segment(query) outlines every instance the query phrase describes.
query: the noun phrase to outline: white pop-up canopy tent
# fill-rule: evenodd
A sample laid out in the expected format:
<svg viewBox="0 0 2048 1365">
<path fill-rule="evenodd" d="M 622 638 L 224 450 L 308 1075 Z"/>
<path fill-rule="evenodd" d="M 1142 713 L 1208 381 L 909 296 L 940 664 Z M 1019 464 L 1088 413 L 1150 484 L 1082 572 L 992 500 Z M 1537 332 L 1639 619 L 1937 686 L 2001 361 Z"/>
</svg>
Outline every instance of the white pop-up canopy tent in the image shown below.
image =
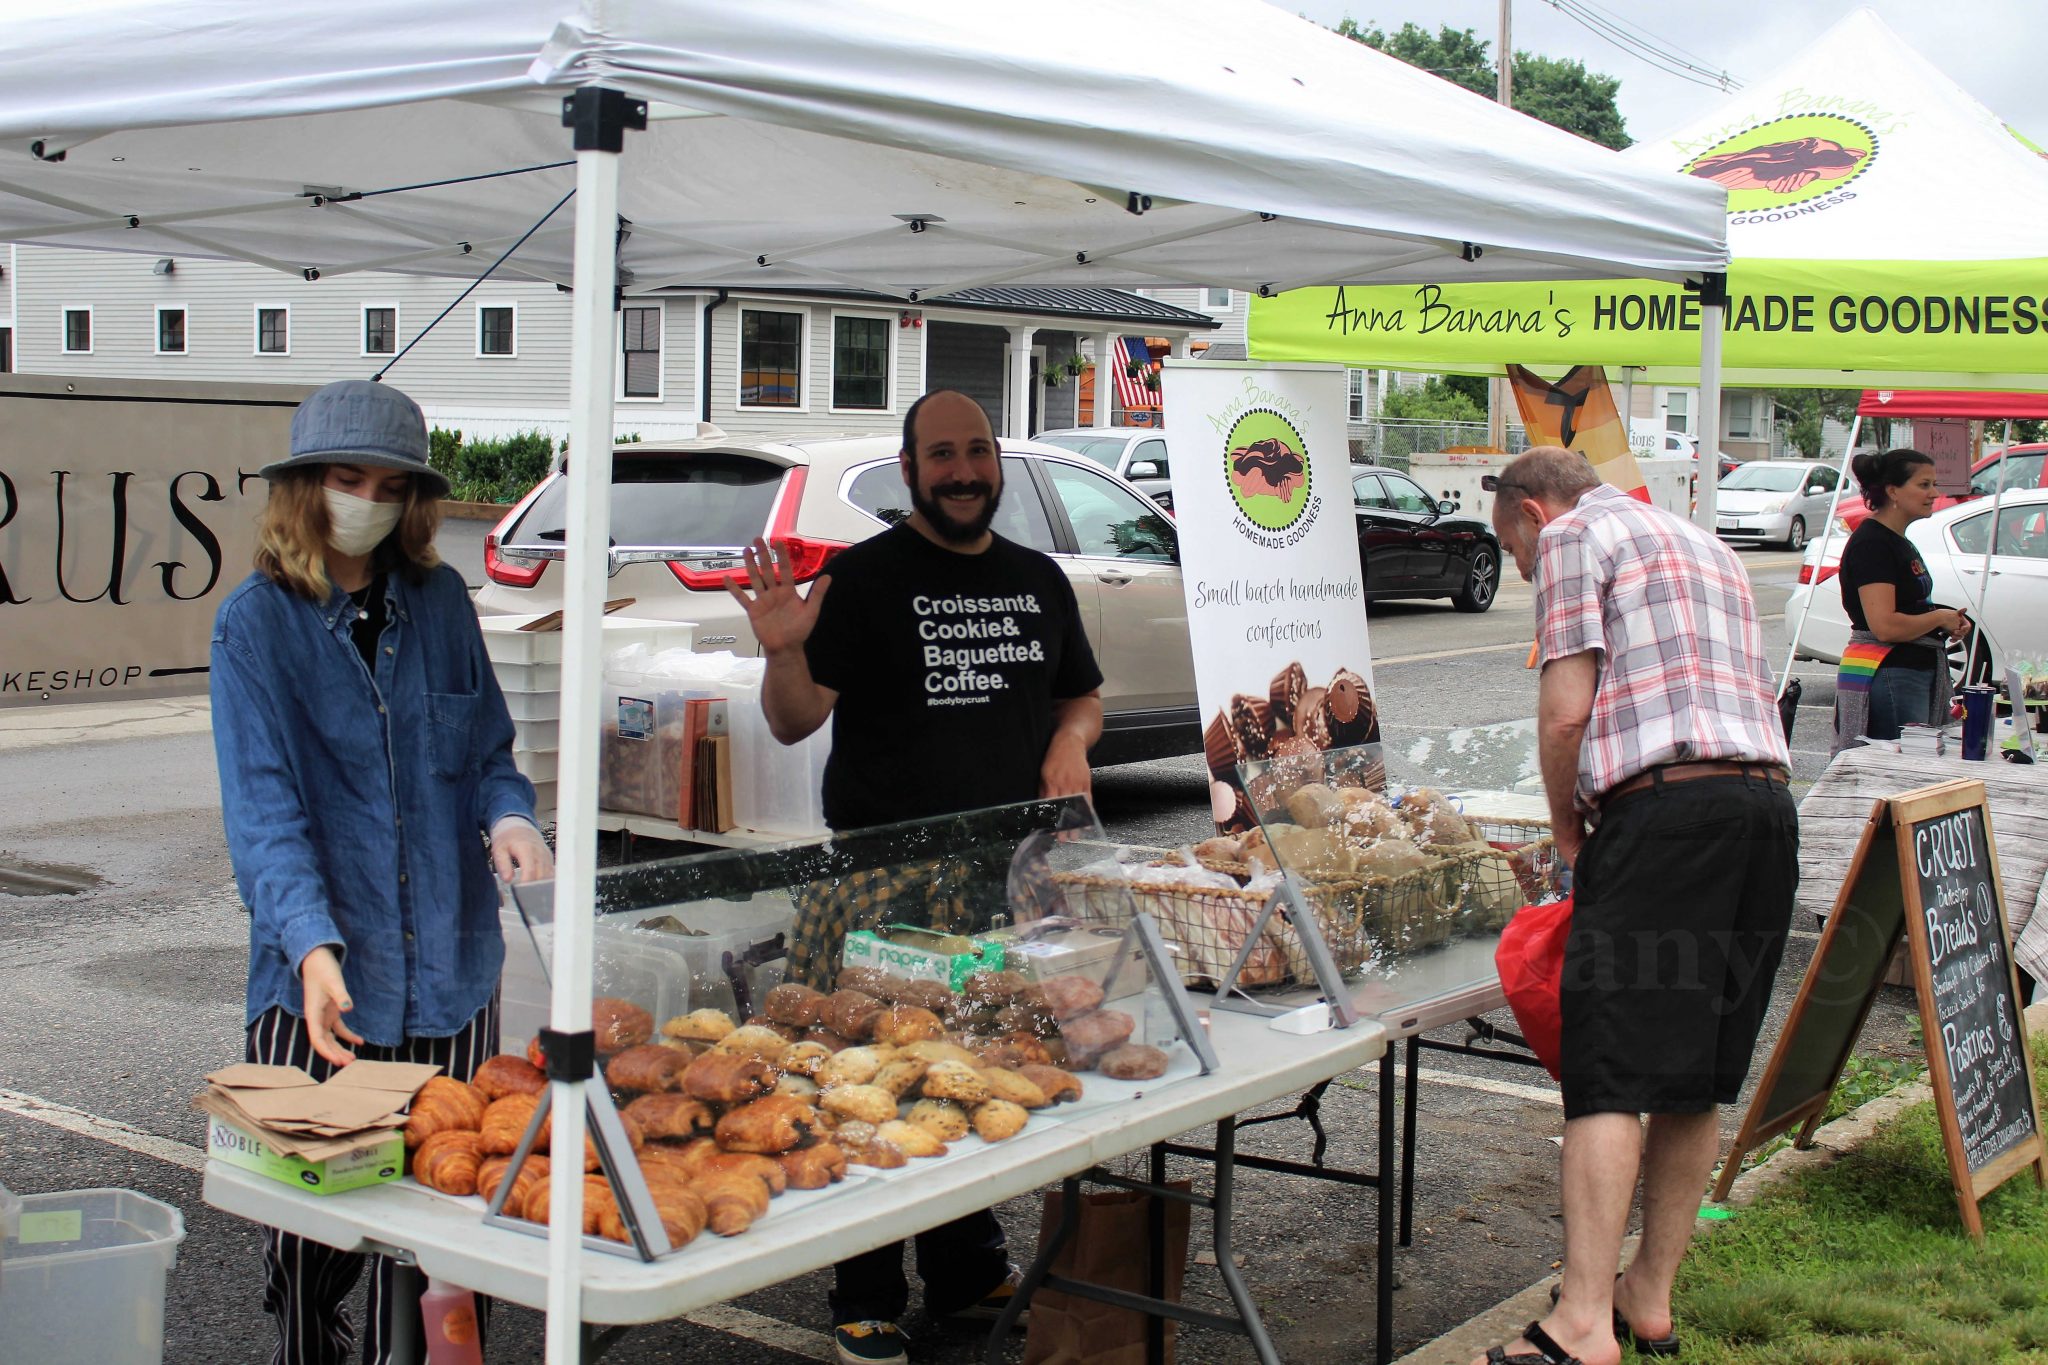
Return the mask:
<svg viewBox="0 0 2048 1365">
<path fill-rule="evenodd" d="M 553 1021 L 566 1032 L 588 1027 L 592 973 L 587 919 L 595 861 L 597 669 L 608 508 L 615 286 L 852 284 L 911 300 L 996 281 L 1133 285 L 1164 282 L 1255 288 L 1355 279 L 1703 278 L 1725 269 L 1725 218 L 1719 189 L 1654 168 L 1638 168 L 1255 0 L 1185 0 L 1167 16 L 1145 0 L 1043 0 L 1020 19 L 1001 7 L 890 0 L 820 6 L 796 0 L 441 0 L 183 0 L 16 0 L 0 62 L 0 240 L 240 258 L 321 278 L 363 268 L 474 276 L 511 247 L 505 272 L 575 285 L 560 811 Z M 576 1358 L 581 1248 L 559 1233 L 551 1244 L 549 1359 Z M 561 1171 L 577 1171 L 584 1129 L 580 1084 L 555 1085 L 553 1144 Z M 579 1227 L 580 1182 L 564 1179 L 553 1191 L 553 1227 Z M 571 163 L 562 97 L 573 89 L 581 116 Z M 574 190 L 573 228 L 553 212 Z"/>
</svg>

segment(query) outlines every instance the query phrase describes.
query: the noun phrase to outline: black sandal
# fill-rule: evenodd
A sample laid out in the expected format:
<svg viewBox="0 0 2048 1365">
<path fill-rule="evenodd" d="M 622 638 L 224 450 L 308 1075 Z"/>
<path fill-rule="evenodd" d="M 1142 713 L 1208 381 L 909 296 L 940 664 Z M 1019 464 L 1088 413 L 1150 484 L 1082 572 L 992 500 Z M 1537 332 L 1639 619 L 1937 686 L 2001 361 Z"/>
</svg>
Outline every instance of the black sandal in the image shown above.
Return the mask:
<svg viewBox="0 0 2048 1365">
<path fill-rule="evenodd" d="M 1618 1343 L 1631 1344 L 1639 1355 L 1651 1357 L 1674 1357 L 1680 1354 L 1681 1342 L 1674 1330 L 1663 1337 L 1654 1339 L 1638 1336 L 1621 1310 L 1614 1308 L 1612 1319 L 1612 1329 Z M 1561 1295 L 1561 1285 L 1554 1285 L 1550 1292 L 1551 1303 L 1555 1307 Z M 1623 1277 L 1618 1275 L 1617 1282 Z"/>
<path fill-rule="evenodd" d="M 1520 1334 L 1536 1348 L 1537 1354 L 1525 1353 L 1507 1355 L 1504 1346 L 1490 1347 L 1484 1359 L 1490 1365 L 1581 1365 L 1580 1361 L 1562 1348 L 1542 1327 L 1540 1323 L 1532 1321 Z"/>
</svg>

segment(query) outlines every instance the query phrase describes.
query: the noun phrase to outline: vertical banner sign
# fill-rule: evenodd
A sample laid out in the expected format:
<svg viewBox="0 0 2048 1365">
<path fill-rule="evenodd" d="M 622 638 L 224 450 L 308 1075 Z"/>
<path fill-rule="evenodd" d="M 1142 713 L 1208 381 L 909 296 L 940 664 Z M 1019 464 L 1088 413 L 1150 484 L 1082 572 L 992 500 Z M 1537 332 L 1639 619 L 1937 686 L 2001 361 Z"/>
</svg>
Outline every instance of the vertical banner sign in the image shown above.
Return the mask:
<svg viewBox="0 0 2048 1365">
<path fill-rule="evenodd" d="M 251 572 L 257 517 L 267 500 L 267 484 L 255 472 L 287 450 L 290 419 L 305 388 L 0 375 L 0 707 L 206 693 L 212 621 L 222 599 Z"/>
<path fill-rule="evenodd" d="M 1236 775 L 1240 762 L 1380 743 L 1380 730 L 1373 692 L 1363 576 L 1351 490 L 1344 368 L 1317 364 L 1274 365 L 1167 360 L 1163 378 L 1165 404 L 1176 415 L 1168 436 L 1175 512 L 1214 818 L 1225 831 L 1247 830 L 1255 822 Z"/>
<path fill-rule="evenodd" d="M 1553 384 L 1518 364 L 1505 367 L 1531 444 L 1554 444 L 1579 452 L 1587 458 L 1602 481 L 1646 502 L 1650 497 L 1603 369 L 1585 364 L 1573 368 Z"/>
</svg>

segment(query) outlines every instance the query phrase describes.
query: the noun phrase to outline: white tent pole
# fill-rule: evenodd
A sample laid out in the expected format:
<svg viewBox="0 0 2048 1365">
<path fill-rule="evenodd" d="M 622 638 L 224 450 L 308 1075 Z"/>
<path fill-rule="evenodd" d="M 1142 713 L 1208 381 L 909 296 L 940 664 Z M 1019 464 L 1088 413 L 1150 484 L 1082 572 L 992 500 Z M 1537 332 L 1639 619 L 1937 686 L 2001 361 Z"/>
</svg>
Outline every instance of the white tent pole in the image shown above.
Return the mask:
<svg viewBox="0 0 2048 1365">
<path fill-rule="evenodd" d="M 1819 566 L 1824 564 L 1827 546 L 1837 519 L 1837 511 L 1843 492 L 1851 477 L 1851 463 L 1859 437 L 1861 418 L 1860 413 L 1852 417 L 1835 487 L 1832 492 L 1828 511 L 1815 555 L 1816 575 L 1814 582 L 1809 585 L 1809 613 L 1812 594 L 1819 590 Z M 1806 617 L 1803 613 L 1793 629 L 1785 667 L 1778 682 L 1777 695 L 1782 697 L 1791 677 L 1799 640 Z"/>
<path fill-rule="evenodd" d="M 589 1036 L 591 1028 L 593 891 L 596 856 L 599 691 L 603 604 L 607 581 L 612 457 L 619 160 L 626 108 L 636 106 L 644 128 L 644 106 L 610 90 L 583 88 L 570 98 L 567 120 L 575 126 L 577 174 L 572 320 L 570 443 L 568 457 L 557 852 L 551 1025 L 556 1034 Z M 551 1191 L 546 1346 L 548 1365 L 573 1365 L 581 1359 L 582 1170 L 586 1123 L 584 1079 L 567 1079 L 552 1083 Z"/>
<path fill-rule="evenodd" d="M 1998 539 L 2000 506 L 2010 460 L 2002 455 L 1998 467 L 1999 472 L 1991 510 L 1991 521 L 1984 554 L 1975 625 L 1977 633 L 1988 629 L 1990 581 L 1993 571 L 1991 566 Z M 1964 677 L 1967 682 L 1969 674 L 1969 660 L 1976 648 L 1977 641 L 1974 635 L 1964 652 Z M 2010 447 L 2010 421 L 2007 421 L 2007 443 Z"/>
<path fill-rule="evenodd" d="M 1721 431 L 1721 374 L 1724 338 L 1724 317 L 1727 298 L 1725 273 L 1704 276 L 1701 287 L 1701 324 L 1699 408 L 1697 423 L 1698 459 L 1695 523 L 1711 534 L 1716 533 L 1719 473 L 1718 462 Z"/>
</svg>

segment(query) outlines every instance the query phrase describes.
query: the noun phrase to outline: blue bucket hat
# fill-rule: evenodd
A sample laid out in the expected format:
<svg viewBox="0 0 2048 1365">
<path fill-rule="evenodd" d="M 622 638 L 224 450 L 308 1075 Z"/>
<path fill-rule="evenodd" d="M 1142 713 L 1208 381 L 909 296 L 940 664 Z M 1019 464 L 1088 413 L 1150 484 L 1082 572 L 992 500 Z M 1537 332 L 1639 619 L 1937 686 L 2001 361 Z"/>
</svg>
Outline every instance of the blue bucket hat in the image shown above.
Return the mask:
<svg viewBox="0 0 2048 1365">
<path fill-rule="evenodd" d="M 328 464 L 351 464 L 409 472 L 431 496 L 444 497 L 450 492 L 447 478 L 429 465 L 427 429 L 422 411 L 408 396 L 385 384 L 362 380 L 345 380 L 325 385 L 306 398 L 295 411 L 291 424 L 289 456 L 264 466 L 259 472 L 268 479 L 285 470 Z"/>
</svg>

